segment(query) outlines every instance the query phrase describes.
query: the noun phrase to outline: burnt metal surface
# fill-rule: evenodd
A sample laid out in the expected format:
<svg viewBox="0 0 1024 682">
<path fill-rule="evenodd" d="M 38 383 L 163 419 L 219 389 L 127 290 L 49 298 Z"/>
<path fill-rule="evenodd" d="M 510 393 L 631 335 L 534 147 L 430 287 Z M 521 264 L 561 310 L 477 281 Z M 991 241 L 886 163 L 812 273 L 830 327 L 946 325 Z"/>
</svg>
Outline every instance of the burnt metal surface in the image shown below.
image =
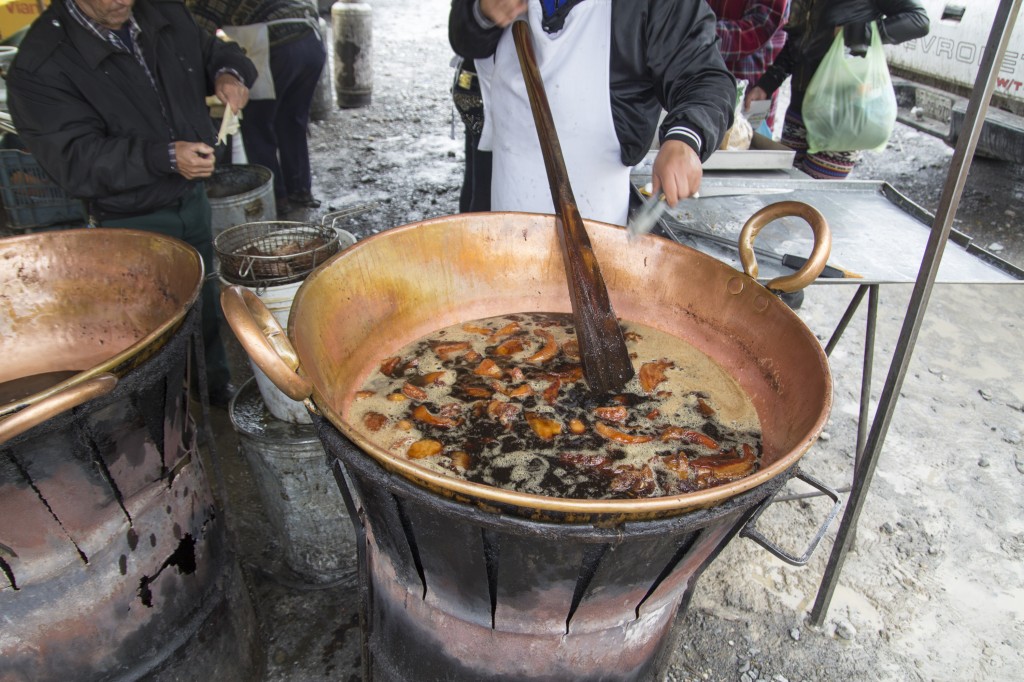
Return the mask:
<svg viewBox="0 0 1024 682">
<path fill-rule="evenodd" d="M 367 680 L 648 680 L 663 673 L 666 647 L 677 615 L 688 602 L 698 576 L 758 507 L 789 479 L 790 471 L 713 507 L 670 518 L 626 523 L 611 527 L 540 522 L 491 512 L 423 489 L 388 471 L 360 450 L 321 416 L 313 420 L 352 512 L 360 547 L 360 587 L 363 593 L 364 675 Z"/>
<path fill-rule="evenodd" d="M 225 614 L 225 599 L 235 572 L 226 544 L 223 520 L 217 511 L 197 449 L 195 423 L 190 411 L 188 379 L 192 348 L 199 342 L 199 308 L 195 305 L 176 332 L 149 360 L 125 375 L 111 393 L 51 419 L 9 440 L 0 449 L 0 558 L 7 584 L 0 583 L 0 610 L 6 623 L 0 630 L 0 657 L 3 661 L 3 680 L 81 680 L 134 679 L 161 666 L 202 627 Z M 242 638 L 232 646 L 240 654 L 215 664 L 222 670 L 251 669 L 251 649 Z M 214 629 L 248 636 L 244 622 L 220 623 Z"/>
</svg>

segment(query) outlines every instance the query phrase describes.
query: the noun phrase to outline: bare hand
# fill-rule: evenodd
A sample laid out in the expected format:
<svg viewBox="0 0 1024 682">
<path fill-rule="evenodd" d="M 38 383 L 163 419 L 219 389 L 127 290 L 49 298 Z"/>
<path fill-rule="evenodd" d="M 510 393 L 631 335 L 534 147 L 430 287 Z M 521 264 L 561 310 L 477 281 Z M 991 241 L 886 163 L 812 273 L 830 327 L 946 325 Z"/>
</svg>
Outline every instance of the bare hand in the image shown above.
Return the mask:
<svg viewBox="0 0 1024 682">
<path fill-rule="evenodd" d="M 212 175 L 215 167 L 214 148 L 202 142 L 187 142 L 179 141 L 174 143 L 178 170 L 179 174 L 189 180 L 208 177 Z"/>
<path fill-rule="evenodd" d="M 229 73 L 222 73 L 216 78 L 215 85 L 215 94 L 220 101 L 227 106 L 230 106 L 233 112 L 237 114 L 241 109 L 245 107 L 249 99 L 249 89 L 240 81 L 236 77 Z"/>
<path fill-rule="evenodd" d="M 760 101 L 768 99 L 768 95 L 764 89 L 758 86 L 755 86 L 747 90 L 744 99 L 744 111 L 748 111 L 752 102 L 756 101 Z"/>
<path fill-rule="evenodd" d="M 687 144 L 678 140 L 668 140 L 662 144 L 654 162 L 652 173 L 652 190 L 654 197 L 663 192 L 669 206 L 674 207 L 680 199 L 688 198 L 698 191 L 701 182 L 703 171 L 700 159 L 694 150 Z"/>
<path fill-rule="evenodd" d="M 506 27 L 520 15 L 526 12 L 528 7 L 528 0 L 480 0 L 480 10 L 483 15 L 500 27 Z"/>
</svg>

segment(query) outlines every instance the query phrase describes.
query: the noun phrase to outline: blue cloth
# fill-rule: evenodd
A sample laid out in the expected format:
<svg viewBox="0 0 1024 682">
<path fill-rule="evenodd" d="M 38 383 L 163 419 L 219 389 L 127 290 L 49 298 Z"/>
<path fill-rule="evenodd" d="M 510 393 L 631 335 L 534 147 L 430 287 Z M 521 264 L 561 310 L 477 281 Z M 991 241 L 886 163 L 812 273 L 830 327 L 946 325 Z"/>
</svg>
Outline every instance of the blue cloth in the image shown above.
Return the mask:
<svg viewBox="0 0 1024 682">
<path fill-rule="evenodd" d="M 550 33 L 554 33 L 560 31 L 564 25 L 565 19 L 574 6 L 584 0 L 541 0 L 541 4 L 543 15 L 542 22 L 542 26 L 545 32 Z"/>
<path fill-rule="evenodd" d="M 554 15 L 555 11 L 558 9 L 559 5 L 564 4 L 564 0 L 542 0 L 542 5 L 544 16 L 547 19 Z"/>
</svg>

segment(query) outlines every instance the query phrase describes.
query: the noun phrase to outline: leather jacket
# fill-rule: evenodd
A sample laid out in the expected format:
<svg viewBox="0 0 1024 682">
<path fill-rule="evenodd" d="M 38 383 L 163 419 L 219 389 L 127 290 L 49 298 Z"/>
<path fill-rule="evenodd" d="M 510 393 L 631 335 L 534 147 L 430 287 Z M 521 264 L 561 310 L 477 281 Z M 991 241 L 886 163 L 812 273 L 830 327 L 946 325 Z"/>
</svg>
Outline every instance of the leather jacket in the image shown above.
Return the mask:
<svg viewBox="0 0 1024 682">
<path fill-rule="evenodd" d="M 613 122 L 619 143 L 622 164 L 629 166 L 639 163 L 650 149 L 662 108 L 668 112 L 660 128 L 660 140 L 677 139 L 692 146 L 703 160 L 716 150 L 733 121 L 736 85 L 718 50 L 714 16 L 704 0 L 613 0 L 611 24 L 610 93 Z M 503 32 L 499 27 L 482 27 L 474 16 L 475 0 L 453 0 L 449 22 L 449 40 L 455 52 L 464 59 L 485 59 L 493 56 Z M 670 131 L 680 128 L 694 131 L 702 138 L 699 150 L 690 138 Z M 577 2 L 571 2 L 563 9 L 562 19 Z"/>
<path fill-rule="evenodd" d="M 199 181 L 188 181 L 171 167 L 169 144 L 175 141 L 204 142 L 214 147 L 217 135 L 204 98 L 213 93 L 214 79 L 220 68 L 231 68 L 250 86 L 256 79 L 256 69 L 236 45 L 231 45 L 198 28 L 181 0 L 136 0 L 132 13 L 142 30 L 138 39 L 159 87 L 155 88 L 132 54 L 121 52 L 88 30 L 69 14 L 63 0 L 55 0 L 31 26 L 7 75 L 9 107 L 20 136 L 46 172 L 70 195 L 88 201 L 91 213 L 101 218 L 143 215 L 172 205 Z"/>
</svg>

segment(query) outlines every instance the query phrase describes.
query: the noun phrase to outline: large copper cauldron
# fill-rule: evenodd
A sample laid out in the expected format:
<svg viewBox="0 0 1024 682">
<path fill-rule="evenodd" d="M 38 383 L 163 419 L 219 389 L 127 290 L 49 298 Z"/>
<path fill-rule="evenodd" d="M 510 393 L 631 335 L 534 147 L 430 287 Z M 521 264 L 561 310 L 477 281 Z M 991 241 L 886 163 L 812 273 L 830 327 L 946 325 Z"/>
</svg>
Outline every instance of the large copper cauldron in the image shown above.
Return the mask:
<svg viewBox="0 0 1024 682">
<path fill-rule="evenodd" d="M 103 383 L 91 381 L 103 374 L 122 376 L 155 352 L 175 330 L 198 297 L 204 269 L 198 253 L 183 242 L 143 231 L 98 228 L 58 231 L 0 239 L 0 355 L 5 359 L 0 369 L 0 425 L 7 423 L 9 416 L 44 400 L 62 396 L 47 409 L 44 419 L 69 407 L 68 400 L 79 400 L 74 394 Z"/>
<path fill-rule="evenodd" d="M 0 498 L 0 670 L 0 680 L 78 679 L 177 679 L 186 664 L 192 676 L 216 679 L 249 679 L 252 608 L 226 544 L 223 514 L 218 512 L 197 447 L 196 426 L 191 410 L 189 374 L 194 354 L 202 349 L 198 297 L 204 274 L 199 254 L 184 242 L 150 233 L 120 229 L 81 229 L 0 239 L 0 358 Z"/>
<path fill-rule="evenodd" d="M 289 317 L 289 341 L 251 291 L 228 289 L 222 299 L 231 324 L 254 359 L 294 399 L 306 399 L 357 533 L 360 581 L 363 679 L 373 682 L 511 680 L 518 682 L 663 679 L 676 624 L 703 569 L 785 482 L 822 427 L 831 405 L 831 379 L 819 342 L 775 295 L 758 284 L 750 244 L 760 227 L 776 216 L 796 214 L 812 219 L 818 241 L 807 271 L 771 286 L 790 290 L 814 278 L 827 257 L 828 229 L 818 213 L 806 205 L 788 203 L 755 214 L 743 232 L 748 276 L 697 252 L 653 236 L 630 245 L 623 229 L 593 222 L 586 225 L 617 315 L 683 336 L 722 364 L 752 396 L 761 418 L 765 444 L 764 467 L 754 475 L 728 485 L 679 496 L 639 500 L 573 500 L 521 494 L 436 475 L 365 440 L 347 419 L 350 403 L 365 377 L 398 348 L 440 327 L 487 316 L 524 311 L 569 311 L 570 302 L 553 217 L 527 214 L 483 214 L 441 218 L 390 230 L 347 249 L 314 272 L 299 290 Z"/>
<path fill-rule="evenodd" d="M 756 281 L 757 268 L 751 246 L 759 230 L 774 219 L 797 215 L 811 223 L 818 240 L 804 271 L 768 284 L 770 288 L 791 292 L 815 279 L 828 256 L 830 233 L 819 212 L 799 202 L 783 202 L 764 208 L 747 222 L 740 240 L 747 274 L 687 247 L 650 235 L 630 244 L 624 228 L 588 221 L 586 225 L 618 316 L 670 332 L 707 353 L 738 381 L 755 403 L 762 424 L 764 451 L 762 467 L 755 474 L 728 484 L 683 495 L 641 500 L 574 500 L 523 494 L 458 480 L 431 472 L 367 440 L 348 419 L 349 404 L 367 376 L 400 347 L 434 330 L 460 322 L 507 313 L 531 311 L 570 311 L 566 280 L 552 216 L 517 213 L 471 214 L 438 218 L 389 230 L 359 243 L 326 262 L 303 283 L 293 303 L 286 337 L 257 299 L 240 288 L 226 290 L 222 299 L 228 321 L 252 358 L 285 393 L 327 418 L 343 435 L 387 469 L 442 495 L 535 519 L 606 523 L 667 517 L 711 506 L 755 487 L 790 469 L 818 437 L 831 408 L 832 384 L 826 358 L 818 340 L 783 302 Z"/>
</svg>

